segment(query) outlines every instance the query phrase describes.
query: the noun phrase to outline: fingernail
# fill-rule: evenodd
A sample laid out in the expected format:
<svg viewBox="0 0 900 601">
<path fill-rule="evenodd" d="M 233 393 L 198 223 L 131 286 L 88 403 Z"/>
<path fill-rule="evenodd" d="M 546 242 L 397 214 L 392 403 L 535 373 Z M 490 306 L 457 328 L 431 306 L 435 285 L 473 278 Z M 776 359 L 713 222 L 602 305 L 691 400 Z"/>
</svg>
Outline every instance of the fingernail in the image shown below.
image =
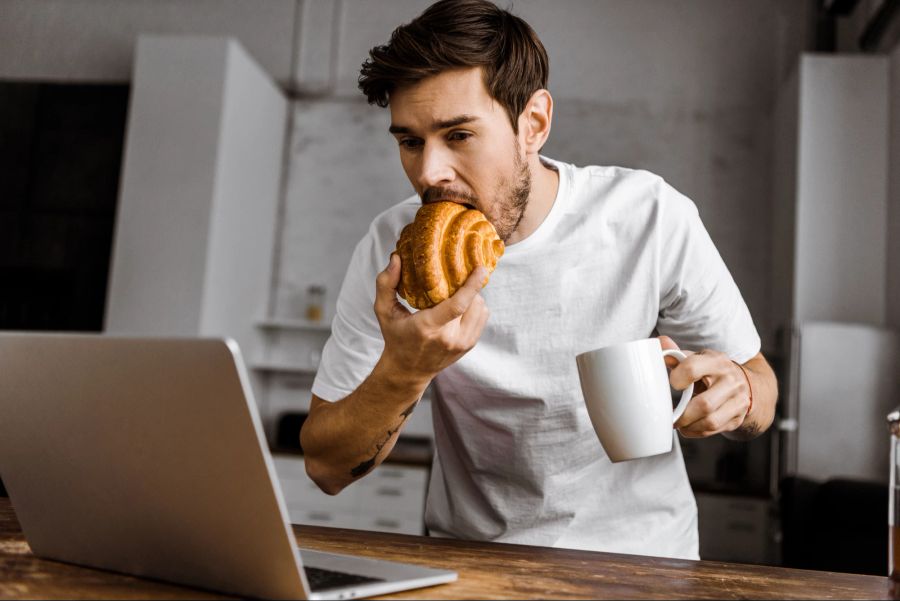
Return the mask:
<svg viewBox="0 0 900 601">
<path fill-rule="evenodd" d="M 476 267 L 475 274 L 477 279 L 481 286 L 483 287 L 489 277 L 489 273 L 487 269 L 482 266 Z"/>
</svg>

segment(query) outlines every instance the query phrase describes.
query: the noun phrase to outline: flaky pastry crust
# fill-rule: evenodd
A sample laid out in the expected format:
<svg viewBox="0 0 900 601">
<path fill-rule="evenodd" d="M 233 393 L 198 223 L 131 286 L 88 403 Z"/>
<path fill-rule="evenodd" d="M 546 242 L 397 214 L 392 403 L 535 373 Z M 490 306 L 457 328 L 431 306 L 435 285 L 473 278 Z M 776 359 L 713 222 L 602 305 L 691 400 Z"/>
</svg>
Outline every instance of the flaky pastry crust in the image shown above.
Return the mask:
<svg viewBox="0 0 900 601">
<path fill-rule="evenodd" d="M 404 227 L 395 248 L 401 259 L 401 280 L 397 291 L 411 306 L 420 309 L 430 308 L 453 295 L 465 282 L 471 272 L 479 265 L 484 265 L 491 274 L 505 248 L 492 225 L 481 212 L 454 202 L 444 201 L 423 205 L 418 211 L 413 222 Z"/>
</svg>

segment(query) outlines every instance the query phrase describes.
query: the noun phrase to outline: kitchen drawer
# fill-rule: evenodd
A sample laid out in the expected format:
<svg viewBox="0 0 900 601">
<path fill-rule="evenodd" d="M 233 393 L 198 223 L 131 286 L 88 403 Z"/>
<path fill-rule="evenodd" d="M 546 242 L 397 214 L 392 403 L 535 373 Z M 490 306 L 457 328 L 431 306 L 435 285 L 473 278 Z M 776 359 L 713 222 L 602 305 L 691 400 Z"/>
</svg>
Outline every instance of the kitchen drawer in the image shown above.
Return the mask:
<svg viewBox="0 0 900 601">
<path fill-rule="evenodd" d="M 427 477 L 428 469 L 424 467 L 383 464 L 356 483 L 362 488 L 378 488 L 382 487 L 397 488 L 418 491 L 423 495 L 427 485 Z"/>
<path fill-rule="evenodd" d="M 361 528 L 358 524 L 359 518 L 354 513 L 338 511 L 332 511 L 321 509 L 313 509 L 306 507 L 302 508 L 289 508 L 290 519 L 292 524 L 298 524 L 345 528 Z"/>
<path fill-rule="evenodd" d="M 393 483 L 378 483 L 367 487 L 360 487 L 360 495 L 359 499 L 361 511 L 374 514 L 396 516 L 421 516 L 424 510 L 425 496 L 425 488 L 415 488 L 411 486 L 403 486 Z"/>
<path fill-rule="evenodd" d="M 424 523 L 421 517 L 396 517 L 388 515 L 376 515 L 372 516 L 359 516 L 355 527 L 364 530 L 420 535 L 424 534 Z"/>
</svg>

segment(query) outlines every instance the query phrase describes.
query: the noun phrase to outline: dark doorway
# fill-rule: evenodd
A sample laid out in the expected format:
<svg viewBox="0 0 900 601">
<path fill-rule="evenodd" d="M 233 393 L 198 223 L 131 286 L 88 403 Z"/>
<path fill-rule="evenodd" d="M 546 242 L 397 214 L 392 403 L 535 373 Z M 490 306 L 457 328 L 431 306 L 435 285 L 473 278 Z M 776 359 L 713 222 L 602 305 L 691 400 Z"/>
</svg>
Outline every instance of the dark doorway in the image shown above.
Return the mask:
<svg viewBox="0 0 900 601">
<path fill-rule="evenodd" d="M 129 94 L 128 85 L 78 85 L 0 81 L 0 280 L 3 292 L 0 296 L 0 330 L 57 330 L 98 331 L 102 328 Z"/>
</svg>

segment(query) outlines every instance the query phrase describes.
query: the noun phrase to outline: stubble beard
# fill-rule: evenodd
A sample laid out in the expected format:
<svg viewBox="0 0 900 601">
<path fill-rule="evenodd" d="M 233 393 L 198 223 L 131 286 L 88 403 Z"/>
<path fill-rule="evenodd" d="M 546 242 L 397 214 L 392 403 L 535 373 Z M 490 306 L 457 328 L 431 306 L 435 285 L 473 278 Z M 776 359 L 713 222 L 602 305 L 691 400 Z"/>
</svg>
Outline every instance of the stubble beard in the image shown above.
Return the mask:
<svg viewBox="0 0 900 601">
<path fill-rule="evenodd" d="M 489 217 L 496 230 L 499 237 L 505 244 L 517 229 L 523 217 L 529 201 L 531 189 L 531 173 L 528 163 L 520 157 L 518 141 L 516 141 L 514 168 L 514 174 L 511 182 L 499 181 L 496 196 L 500 200 Z"/>
</svg>

